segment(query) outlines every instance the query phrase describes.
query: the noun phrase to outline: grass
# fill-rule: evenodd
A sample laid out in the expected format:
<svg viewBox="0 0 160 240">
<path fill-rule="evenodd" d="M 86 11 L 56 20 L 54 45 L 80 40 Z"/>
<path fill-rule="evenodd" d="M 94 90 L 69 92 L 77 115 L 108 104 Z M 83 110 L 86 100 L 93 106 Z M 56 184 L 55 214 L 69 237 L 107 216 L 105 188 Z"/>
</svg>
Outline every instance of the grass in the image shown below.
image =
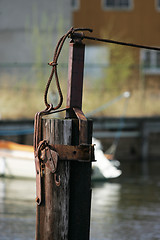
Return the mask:
<svg viewBox="0 0 160 240">
<path fill-rule="evenodd" d="M 29 118 L 33 118 L 36 112 L 41 110 L 44 106 L 42 100 L 42 91 L 41 93 L 36 90 L 34 92 L 33 90 L 29 91 L 28 89 L 4 89 L 0 91 L 1 92 L 0 107 L 0 114 L 2 119 L 12 119 Z"/>
<path fill-rule="evenodd" d="M 18 88 L 14 87 L 10 88 L 6 86 L 0 89 L 0 114 L 2 119 L 12 119 L 33 118 L 36 112 L 45 109 L 45 106 L 43 100 L 43 89 L 39 90 L 34 86 L 31 88 L 25 84 Z M 127 107 L 125 100 L 127 99 L 123 98 L 109 107 L 102 111 L 96 114 L 95 116 L 112 116 L 119 117 L 123 115 L 130 117 L 155 116 L 160 116 L 160 95 L 152 92 L 151 90 L 144 92 L 136 89 L 131 92 L 131 96 L 128 100 Z M 119 91 L 119 93 L 114 91 L 102 91 L 98 89 L 94 90 L 89 89 L 85 85 L 84 89 L 83 100 L 83 110 L 85 114 L 112 100 L 119 95 L 125 91 L 123 90 Z M 64 100 L 64 107 L 66 103 L 66 91 L 65 89 Z"/>
<path fill-rule="evenodd" d="M 121 98 L 118 102 L 114 103 L 102 111 L 97 113 L 95 116 L 108 116 L 119 117 L 123 115 L 130 117 L 155 116 L 159 116 L 160 114 L 160 94 L 154 92 L 150 90 L 144 91 L 136 89 L 131 90 L 131 94 L 130 98 L 126 99 L 127 98 Z M 114 91 L 107 91 L 103 93 L 99 92 L 95 93 L 86 90 L 84 95 L 83 108 L 85 113 L 89 112 L 114 99 L 118 96 L 124 92 L 123 88 L 119 93 Z"/>
</svg>

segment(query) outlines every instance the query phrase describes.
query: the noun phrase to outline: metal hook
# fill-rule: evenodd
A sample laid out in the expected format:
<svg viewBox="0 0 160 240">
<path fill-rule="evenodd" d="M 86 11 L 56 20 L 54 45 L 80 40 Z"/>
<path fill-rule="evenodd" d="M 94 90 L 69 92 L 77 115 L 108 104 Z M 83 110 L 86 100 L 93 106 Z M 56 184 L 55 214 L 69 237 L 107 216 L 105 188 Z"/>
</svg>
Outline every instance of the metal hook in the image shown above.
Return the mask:
<svg viewBox="0 0 160 240">
<path fill-rule="evenodd" d="M 54 174 L 54 178 L 56 186 L 60 186 L 61 181 L 60 178 L 60 174 L 58 177 L 58 182 L 57 179 L 57 174 Z"/>
</svg>

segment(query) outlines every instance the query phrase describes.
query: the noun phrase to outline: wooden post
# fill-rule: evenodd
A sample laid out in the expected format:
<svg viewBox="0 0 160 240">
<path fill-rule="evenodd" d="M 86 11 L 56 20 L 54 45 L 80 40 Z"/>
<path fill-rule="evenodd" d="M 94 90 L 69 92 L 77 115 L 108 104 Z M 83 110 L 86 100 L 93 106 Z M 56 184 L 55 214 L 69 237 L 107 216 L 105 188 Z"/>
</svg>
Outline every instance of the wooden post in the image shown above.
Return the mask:
<svg viewBox="0 0 160 240">
<path fill-rule="evenodd" d="M 39 207 L 37 204 L 37 223 L 36 240 L 56 240 L 61 239 L 59 240 L 65 239 L 64 240 L 68 239 L 68 234 L 69 200 L 69 163 L 66 161 L 63 162 L 59 161 L 58 166 L 58 172 L 56 178 L 60 173 L 60 186 L 56 186 L 55 179 L 55 175 L 47 168 L 45 168 L 45 173 L 43 178 L 42 187 L 42 203 Z M 71 144 L 72 124 L 72 120 L 48 119 L 43 119 L 43 125 L 42 123 L 43 133 L 43 139 L 48 140 L 50 144 Z"/>
<path fill-rule="evenodd" d="M 36 240 L 89 240 L 90 220 L 91 190 L 91 162 L 65 161 L 58 161 L 58 170 L 54 175 L 46 166 L 44 169 L 44 175 L 42 178 L 42 203 L 37 206 L 36 231 Z M 82 99 L 83 77 L 84 53 L 84 45 L 80 43 L 70 43 L 69 77 L 68 84 L 67 106 L 71 108 L 67 113 L 67 119 L 55 119 L 47 117 L 42 119 L 42 139 L 48 140 L 50 144 L 77 145 L 84 143 L 90 144 L 92 140 L 92 122 L 87 120 L 82 114 L 83 117 L 77 118 L 81 113 Z M 80 109 L 80 113 L 74 111 L 74 108 Z"/>
</svg>

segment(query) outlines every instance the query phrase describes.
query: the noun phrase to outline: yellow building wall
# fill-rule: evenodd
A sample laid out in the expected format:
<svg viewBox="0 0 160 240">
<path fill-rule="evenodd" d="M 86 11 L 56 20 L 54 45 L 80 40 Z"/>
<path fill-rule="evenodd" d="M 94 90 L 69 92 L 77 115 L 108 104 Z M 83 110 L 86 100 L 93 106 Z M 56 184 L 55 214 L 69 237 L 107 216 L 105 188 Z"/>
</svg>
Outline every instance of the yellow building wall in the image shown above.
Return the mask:
<svg viewBox="0 0 160 240">
<path fill-rule="evenodd" d="M 73 22 L 75 27 L 88 27 L 92 28 L 95 32 L 91 35 L 102 37 L 107 37 L 123 41 L 130 41 L 136 43 L 143 44 L 147 45 L 160 46 L 160 12 L 156 8 L 156 0 L 133 0 L 133 9 L 128 11 L 120 10 L 105 10 L 102 5 L 103 1 L 101 0 L 80 0 L 80 5 L 79 9 L 73 13 Z"/>
</svg>

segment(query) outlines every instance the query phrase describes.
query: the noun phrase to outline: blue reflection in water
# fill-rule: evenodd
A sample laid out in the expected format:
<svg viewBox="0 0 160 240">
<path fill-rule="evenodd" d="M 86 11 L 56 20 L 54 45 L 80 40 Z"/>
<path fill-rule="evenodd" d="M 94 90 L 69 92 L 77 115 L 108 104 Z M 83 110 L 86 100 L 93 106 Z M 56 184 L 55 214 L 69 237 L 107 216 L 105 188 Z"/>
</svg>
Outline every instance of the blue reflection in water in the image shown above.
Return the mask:
<svg viewBox="0 0 160 240">
<path fill-rule="evenodd" d="M 135 183 L 131 182 L 129 183 L 97 183 L 93 185 L 92 199 L 91 222 L 91 240 L 148 240 L 156 240 L 160 239 L 160 230 L 159 226 L 160 212 L 160 182 L 141 182 Z M 4 179 L 0 179 L 0 240 L 33 240 L 35 235 L 35 217 L 36 213 L 35 194 L 35 181 Z"/>
</svg>

